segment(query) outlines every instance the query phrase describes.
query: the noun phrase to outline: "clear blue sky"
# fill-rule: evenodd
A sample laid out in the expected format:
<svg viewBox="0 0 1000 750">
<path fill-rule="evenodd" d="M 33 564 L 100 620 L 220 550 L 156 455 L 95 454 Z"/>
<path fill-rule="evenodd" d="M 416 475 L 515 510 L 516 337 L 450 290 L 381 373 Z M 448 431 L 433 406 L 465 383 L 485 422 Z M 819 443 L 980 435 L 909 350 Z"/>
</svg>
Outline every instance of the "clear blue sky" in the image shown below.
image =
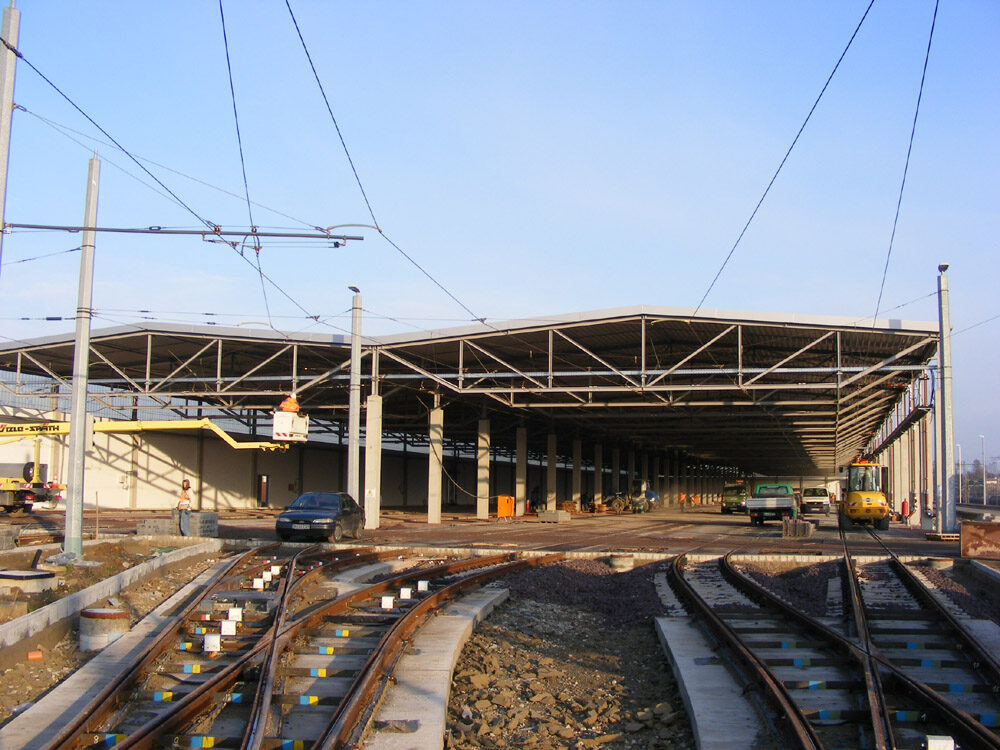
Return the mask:
<svg viewBox="0 0 1000 750">
<path fill-rule="evenodd" d="M 694 307 L 722 263 L 866 8 L 867 2 L 421 2 L 341 3 L 295 0 L 291 3 L 378 222 L 390 237 L 477 316 L 498 320 L 640 304 Z M 708 308 L 871 317 L 878 296 L 934 6 L 932 0 L 878 0 L 744 240 L 705 304 Z M 987 435 L 987 455 L 1000 455 L 1000 319 L 961 331 L 999 314 L 997 248 L 1000 231 L 1000 3 L 956 0 L 940 8 L 882 310 L 887 317 L 935 321 L 937 263 L 950 262 L 956 393 L 956 437 L 966 457 L 980 455 L 979 434 Z M 20 49 L 26 57 L 132 153 L 187 176 L 148 163 L 150 169 L 204 219 L 235 228 L 248 223 L 217 2 L 134 3 L 21 0 Z M 283 2 L 225 0 L 229 48 L 255 222 L 263 228 L 372 224 Z M 81 223 L 88 151 L 97 148 L 102 159 L 100 225 L 192 227 L 198 224 L 115 149 L 25 64 L 19 63 L 13 134 L 6 219 L 17 223 Z M 471 316 L 371 230 L 355 230 L 366 239 L 337 250 L 315 242 L 269 241 L 260 252 L 264 271 L 320 324 L 272 287 L 267 290 L 273 324 L 283 330 L 316 332 L 346 329 L 351 284 L 363 289 L 368 335 L 460 324 Z M 259 324 L 268 319 L 257 273 L 226 246 L 188 240 L 100 235 L 95 288 L 96 328 L 138 319 Z M 74 314 L 79 253 L 14 264 L 16 260 L 74 248 L 78 236 L 18 231 L 5 238 L 0 294 L 0 325 L 6 338 L 70 332 L 70 321 L 17 320 Z M 84 134 L 60 133 L 40 117 Z M 188 177 L 235 192 L 226 196 Z"/>
</svg>

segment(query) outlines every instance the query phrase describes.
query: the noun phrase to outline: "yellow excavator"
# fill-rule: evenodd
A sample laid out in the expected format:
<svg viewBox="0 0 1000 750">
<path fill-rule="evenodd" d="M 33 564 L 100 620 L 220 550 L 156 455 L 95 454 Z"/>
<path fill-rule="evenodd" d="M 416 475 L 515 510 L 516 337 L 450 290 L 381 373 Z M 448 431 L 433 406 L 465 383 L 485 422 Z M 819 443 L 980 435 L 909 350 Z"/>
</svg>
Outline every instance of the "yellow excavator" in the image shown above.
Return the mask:
<svg viewBox="0 0 1000 750">
<path fill-rule="evenodd" d="M 883 467 L 879 464 L 858 458 L 849 465 L 847 473 L 847 486 L 840 502 L 839 514 L 842 525 L 869 522 L 878 530 L 889 530 L 890 508 L 883 487 Z"/>
</svg>

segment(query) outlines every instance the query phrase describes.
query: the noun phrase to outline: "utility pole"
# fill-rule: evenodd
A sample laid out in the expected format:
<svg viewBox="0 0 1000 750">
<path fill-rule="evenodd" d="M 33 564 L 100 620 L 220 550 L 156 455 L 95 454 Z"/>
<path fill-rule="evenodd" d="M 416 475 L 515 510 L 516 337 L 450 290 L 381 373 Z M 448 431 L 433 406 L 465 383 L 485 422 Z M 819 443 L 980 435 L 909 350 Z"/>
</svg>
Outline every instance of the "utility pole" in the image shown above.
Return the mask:
<svg viewBox="0 0 1000 750">
<path fill-rule="evenodd" d="M 13 109 L 13 98 L 15 79 L 16 55 L 6 47 L 1 47 L 0 52 L 0 261 L 2 259 L 3 231 L 4 227 L 7 177 Z M 11 0 L 10 6 L 3 9 L 1 32 L 3 38 L 13 47 L 17 47 L 18 41 L 20 12 L 14 7 L 15 1 Z"/>
<path fill-rule="evenodd" d="M 948 282 L 946 274 L 949 264 L 939 264 L 938 269 L 939 333 L 940 337 L 939 354 L 939 368 L 940 424 L 939 428 L 941 473 L 940 480 L 941 494 L 938 512 L 938 530 L 942 532 L 953 532 L 956 528 L 956 510 L 952 486 L 954 478 L 954 458 L 953 454 L 954 438 L 952 410 L 952 378 L 950 342 L 951 332 Z"/>
<path fill-rule="evenodd" d="M 91 230 L 84 230 L 82 235 L 80 272 L 76 326 L 69 441 L 70 467 L 63 551 L 69 557 L 82 558 L 82 527 L 84 496 L 84 472 L 86 445 L 88 371 L 94 264 L 95 232 Z M 89 163 L 85 208 L 84 227 L 96 227 L 100 163 L 95 152 Z"/>
<path fill-rule="evenodd" d="M 356 500 L 360 500 L 360 438 L 361 372 L 361 295 L 358 287 L 350 286 L 349 290 L 354 293 L 352 304 L 352 319 L 349 397 L 348 462 L 347 492 Z"/>
<path fill-rule="evenodd" d="M 983 488 L 983 505 L 987 505 L 987 477 L 986 460 L 985 439 L 985 435 L 980 435 L 982 446 L 982 466 Z"/>
<path fill-rule="evenodd" d="M 962 453 L 961 444 L 956 445 L 958 456 L 957 462 L 958 466 L 958 496 L 957 501 L 960 506 L 963 502 L 963 489 L 964 467 L 962 461 Z"/>
</svg>

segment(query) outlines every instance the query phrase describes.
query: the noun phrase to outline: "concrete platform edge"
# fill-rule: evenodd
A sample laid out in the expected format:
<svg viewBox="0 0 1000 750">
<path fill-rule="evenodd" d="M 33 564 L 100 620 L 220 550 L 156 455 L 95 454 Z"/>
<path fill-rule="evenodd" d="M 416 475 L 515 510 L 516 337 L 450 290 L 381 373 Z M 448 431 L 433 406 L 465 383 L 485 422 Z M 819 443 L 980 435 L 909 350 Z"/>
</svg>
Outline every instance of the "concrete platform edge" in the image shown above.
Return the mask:
<svg viewBox="0 0 1000 750">
<path fill-rule="evenodd" d="M 170 613 L 189 597 L 193 591 L 214 581 L 224 567 L 229 564 L 229 560 L 220 560 L 197 576 L 194 580 L 179 589 L 151 612 L 126 634 L 109 645 L 37 702 L 0 729 L 0 750 L 18 750 L 31 747 L 42 747 L 63 726 L 80 712 L 96 693 L 121 673 L 122 665 L 130 662 L 145 650 L 159 634 L 161 629 L 170 618 Z"/>
<path fill-rule="evenodd" d="M 416 732 L 370 731 L 363 743 L 364 750 L 435 750 L 443 748 L 447 716 L 447 708 L 454 669 L 465 643 L 476 625 L 486 619 L 496 606 L 508 599 L 508 590 L 486 586 L 454 601 L 419 631 L 409 650 L 400 660 L 395 676 L 395 684 L 388 689 L 372 720 L 384 722 L 417 719 Z"/>
<path fill-rule="evenodd" d="M 97 583 L 87 588 L 69 595 L 41 608 L 0 626 L 0 647 L 10 646 L 34 635 L 49 626 L 76 615 L 80 611 L 100 600 L 116 594 L 126 587 L 143 579 L 160 568 L 191 556 L 221 551 L 224 540 L 212 539 L 159 556 Z"/>
<path fill-rule="evenodd" d="M 658 617 L 655 621 L 657 635 L 677 681 L 682 700 L 688 713 L 696 745 L 701 750 L 733 750 L 756 747 L 756 738 L 763 733 L 761 721 L 744 696 L 742 688 L 716 656 L 709 642 L 687 617 Z M 726 706 L 724 711 L 719 711 L 719 706 Z"/>
</svg>

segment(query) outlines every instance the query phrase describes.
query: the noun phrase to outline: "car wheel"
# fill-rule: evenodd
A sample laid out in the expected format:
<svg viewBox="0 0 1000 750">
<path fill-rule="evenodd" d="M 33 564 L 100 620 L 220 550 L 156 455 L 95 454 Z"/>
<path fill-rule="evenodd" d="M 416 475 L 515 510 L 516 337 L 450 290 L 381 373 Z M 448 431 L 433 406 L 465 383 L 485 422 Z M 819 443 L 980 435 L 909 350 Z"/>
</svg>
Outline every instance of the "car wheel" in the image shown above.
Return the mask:
<svg viewBox="0 0 1000 750">
<path fill-rule="evenodd" d="M 889 530 L 889 526 L 890 522 L 889 515 L 877 520 L 875 524 L 876 529 L 880 531 L 885 531 Z"/>
<path fill-rule="evenodd" d="M 291 535 L 286 531 L 277 531 L 278 538 L 282 541 L 288 541 Z"/>
<path fill-rule="evenodd" d="M 343 530 L 341 522 L 336 522 L 333 530 L 328 537 L 328 541 L 334 543 L 338 543 L 342 540 L 343 536 Z"/>
<path fill-rule="evenodd" d="M 353 537 L 357 540 L 363 539 L 365 530 L 363 521 L 360 521 L 357 526 Z"/>
</svg>

